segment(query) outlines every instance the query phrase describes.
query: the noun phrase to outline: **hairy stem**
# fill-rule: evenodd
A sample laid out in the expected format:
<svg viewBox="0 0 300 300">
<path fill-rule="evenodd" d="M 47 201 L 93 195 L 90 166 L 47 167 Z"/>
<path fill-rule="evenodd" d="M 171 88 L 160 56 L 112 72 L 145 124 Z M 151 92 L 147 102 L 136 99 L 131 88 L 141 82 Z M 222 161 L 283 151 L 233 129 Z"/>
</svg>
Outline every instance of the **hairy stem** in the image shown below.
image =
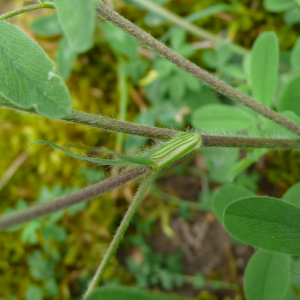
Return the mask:
<svg viewBox="0 0 300 300">
<path fill-rule="evenodd" d="M 180 131 L 149 126 L 113 119 L 105 116 L 86 113 L 84 112 L 73 110 L 71 116 L 61 119 L 61 120 L 73 123 L 85 125 L 92 127 L 101 129 L 112 132 L 118 132 L 135 135 L 147 137 L 156 139 L 167 140 L 179 133 Z M 0 96 L 0 107 L 21 111 L 38 115 L 34 109 L 30 108 L 30 109 L 18 107 L 4 98 Z"/>
<path fill-rule="evenodd" d="M 150 171 L 152 169 L 148 167 L 138 167 L 115 176 L 95 184 L 87 187 L 76 192 L 47 203 L 35 206 L 19 212 L 9 215 L 0 218 L 0 231 L 16 225 L 33 220 L 37 218 L 42 217 L 81 202 L 100 195 L 109 191 Z"/>
<path fill-rule="evenodd" d="M 242 136 L 229 136 L 213 135 L 201 134 L 203 146 L 208 147 L 226 147 L 249 148 L 259 148 L 282 149 L 300 149 L 300 140 L 298 139 L 271 138 L 262 138 Z"/>
<path fill-rule="evenodd" d="M 97 10 L 100 16 L 120 28 L 134 37 L 139 41 L 144 44 L 192 75 L 200 79 L 206 84 L 215 89 L 222 94 L 227 96 L 243 104 L 269 119 L 300 136 L 300 126 L 270 109 L 218 79 L 172 50 L 152 37 L 140 28 L 136 26 L 109 8 L 99 0 Z M 140 131 L 137 127 L 141 129 L 140 125 L 134 124 L 131 125 L 127 122 L 116 124 L 120 121 L 101 116 L 91 117 L 93 115 L 73 111 L 72 117 L 65 119 L 66 121 L 88 125 L 105 129 L 109 131 L 121 132 L 143 136 L 153 137 L 159 139 L 167 139 L 179 132 L 169 129 L 168 131 L 153 127 L 147 126 L 147 132 Z M 54 5 L 50 3 L 31 5 L 25 7 L 0 16 L 0 20 L 4 20 L 24 12 L 42 8 L 54 8 Z M 0 97 L 0 105 L 11 108 L 25 111 L 35 113 L 32 109 L 20 109 L 9 103 L 4 99 Z M 78 113 L 83 118 L 78 121 Z M 223 147 L 237 147 L 228 145 Z M 90 121 L 97 123 L 92 125 Z M 281 148 L 285 148 L 285 146 L 277 146 Z M 213 144 L 207 145 L 212 147 Z M 85 121 L 83 119 L 91 119 Z"/>
<path fill-rule="evenodd" d="M 149 187 L 154 180 L 158 172 L 153 170 L 148 173 L 146 178 L 144 179 L 136 193 L 133 200 L 128 209 L 120 225 L 119 226 L 113 239 L 109 246 L 109 247 L 91 282 L 88 287 L 83 299 L 86 299 L 93 289 L 98 286 L 103 276 L 107 266 L 115 253 L 131 220 L 134 215 L 144 196 Z"/>
<path fill-rule="evenodd" d="M 98 3 L 96 7 L 98 14 L 104 19 L 110 22 L 135 38 L 140 42 L 156 52 L 190 74 L 203 81 L 207 85 L 213 88 L 220 93 L 229 97 L 241 103 L 251 109 L 300 136 L 300 126 L 270 109 L 246 95 L 230 86 L 199 67 L 172 50 L 157 40 L 140 28 L 118 14 L 117 12 L 113 11 L 101 2 L 101 0 L 98 0 Z"/>
<path fill-rule="evenodd" d="M 71 116 L 61 120 L 72 123 L 86 125 L 92 127 L 101 129 L 112 132 L 118 132 L 162 140 L 167 140 L 182 132 L 177 130 L 161 128 L 138 124 L 130 122 L 117 120 L 104 116 L 91 114 L 79 111 L 73 110 Z M 203 147 L 226 147 L 249 148 L 265 148 L 288 149 L 300 149 L 300 140 L 296 139 L 274 138 L 247 137 L 216 135 L 203 134 L 201 133 Z M 33 109 L 24 109 L 16 106 L 0 96 L 0 107 L 21 111 L 38 115 Z"/>
<path fill-rule="evenodd" d="M 41 2 L 43 3 L 30 5 L 11 11 L 4 14 L 0 15 L 0 20 L 5 20 L 20 14 L 31 11 L 44 8 L 49 8 L 53 9 L 55 8 L 54 4 L 46 2 Z"/>
</svg>

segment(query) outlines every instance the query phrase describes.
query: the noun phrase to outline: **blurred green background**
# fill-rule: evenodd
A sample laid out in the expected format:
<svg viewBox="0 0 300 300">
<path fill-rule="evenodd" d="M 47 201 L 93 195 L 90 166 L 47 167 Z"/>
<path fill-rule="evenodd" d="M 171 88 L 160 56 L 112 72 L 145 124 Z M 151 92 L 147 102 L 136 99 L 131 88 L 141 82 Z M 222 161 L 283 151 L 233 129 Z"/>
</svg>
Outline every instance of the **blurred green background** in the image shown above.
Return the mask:
<svg viewBox="0 0 300 300">
<path fill-rule="evenodd" d="M 253 251 L 250 247 L 234 242 L 219 223 L 212 211 L 211 200 L 221 185 L 230 182 L 227 178 L 228 169 L 240 158 L 246 157 L 246 152 L 235 149 L 213 149 L 190 156 L 180 164 L 162 173 L 142 204 L 104 278 L 105 285 L 135 285 L 168 292 L 194 299 L 243 299 L 242 285 L 244 269 Z M 131 182 L 105 195 L 64 211 L 0 234 L 0 298 L 33 300 L 46 299 L 79 299 L 98 265 L 137 187 L 137 182 Z M 232 104 L 231 100 L 222 97 L 134 41 L 111 25 L 99 20 L 97 24 L 94 49 L 75 58 L 72 72 L 66 82 L 72 95 L 73 109 L 154 125 L 182 129 L 191 126 L 192 112 L 207 104 Z M 48 201 L 89 185 L 117 172 L 103 167 L 95 167 L 69 157 L 59 151 L 40 145 L 30 146 L 35 140 L 45 140 L 70 147 L 79 154 L 97 154 L 92 148 L 104 146 L 110 149 L 131 154 L 150 141 L 143 138 L 127 137 L 83 126 L 52 120 L 0 108 L 0 212 L 3 213 Z M 249 49 L 258 35 L 264 31 L 275 31 L 279 38 L 283 65 L 298 37 L 300 26 L 296 15 L 288 10 L 277 13 L 265 10 L 261 1 L 170 0 L 154 0 L 155 4 L 162 5 L 182 17 L 202 12 L 194 24 L 222 38 Z M 226 44 L 213 51 L 210 43 L 180 29 L 164 18 L 120 0 L 110 2 L 118 12 L 144 29 L 156 38 L 161 38 L 175 50 L 227 82 L 247 93 L 249 89 L 241 63 L 239 56 L 229 55 L 232 67 L 228 68 L 228 52 Z M 263 195 L 281 197 L 289 187 L 300 180 L 299 170 L 300 157 L 297 151 L 271 151 L 236 176 L 233 183 Z M 50 57 L 55 61 L 61 36 L 52 32 L 47 36 L 43 23 L 34 25 L 33 21 L 54 12 L 47 10 L 40 10 L 17 16 L 10 20 L 40 44 Z M 30 1 L 0 0 L 0 12 L 3 13 L 30 3 Z"/>
</svg>

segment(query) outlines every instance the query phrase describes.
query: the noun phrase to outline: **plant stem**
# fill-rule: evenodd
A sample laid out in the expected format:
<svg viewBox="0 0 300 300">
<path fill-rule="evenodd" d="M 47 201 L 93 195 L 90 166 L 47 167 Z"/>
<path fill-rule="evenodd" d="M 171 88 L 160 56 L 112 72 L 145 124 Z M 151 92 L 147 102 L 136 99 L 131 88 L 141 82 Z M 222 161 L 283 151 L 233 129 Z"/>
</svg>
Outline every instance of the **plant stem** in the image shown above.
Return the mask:
<svg viewBox="0 0 300 300">
<path fill-rule="evenodd" d="M 101 2 L 101 0 L 97 0 L 98 2 L 96 8 L 99 15 L 106 20 L 110 22 L 135 38 L 140 42 L 156 52 L 190 74 L 203 81 L 207 85 L 213 88 L 220 93 L 233 99 L 241 103 L 251 109 L 300 136 L 300 126 L 270 109 L 246 95 L 230 86 L 199 67 L 172 50 L 157 40 L 140 28 L 124 18 L 114 11 L 113 11 Z"/>
<path fill-rule="evenodd" d="M 114 119 L 104 116 L 91 114 L 79 111 L 73 110 L 71 117 L 64 118 L 62 121 L 66 121 L 72 123 L 86 125 L 92 127 L 101 129 L 112 132 L 118 132 L 162 140 L 167 140 L 182 132 L 177 130 L 161 128 L 138 124 Z M 264 148 L 287 149 L 300 149 L 300 140 L 296 139 L 274 138 L 268 138 L 236 136 L 212 135 L 201 133 L 202 141 L 202 145 L 205 147 L 226 147 L 249 148 Z M 10 109 L 17 110 L 38 115 L 33 109 L 24 109 L 16 106 L 0 96 L 0 106 Z"/>
<path fill-rule="evenodd" d="M 20 14 L 31 11 L 44 8 L 49 8 L 53 9 L 55 8 L 54 4 L 45 2 L 44 2 L 40 4 L 35 4 L 26 6 L 1 15 L 0 16 L 0 20 L 5 20 Z"/>
<path fill-rule="evenodd" d="M 260 114 L 300 136 L 300 126 L 261 104 L 250 97 L 244 94 L 223 82 L 189 61 L 152 37 L 140 28 L 110 9 L 99 0 L 97 0 L 98 2 L 97 10 L 100 16 L 134 37 L 139 41 L 160 54 L 161 55 L 192 75 L 196 77 L 222 94 L 227 96 L 241 103 Z M 156 130 L 152 126 L 152 131 L 150 136 L 145 132 L 140 132 L 134 128 L 134 133 L 130 130 L 135 126 L 130 126 L 131 128 L 115 128 L 116 126 L 120 126 L 122 124 L 116 124 L 117 120 L 107 122 L 109 118 L 101 116 L 97 119 L 106 119 L 104 123 L 107 123 L 104 128 L 100 125 L 103 129 L 132 134 L 136 134 L 142 136 L 154 137 L 153 135 L 155 130 L 157 134 L 155 138 L 164 139 L 175 135 L 177 131 L 168 129 L 168 133 L 164 130 Z M 45 4 L 32 5 L 1 15 L 0 20 L 4 20 L 24 12 L 42 8 L 54 8 L 54 5 L 50 3 L 43 3 Z M 84 124 L 94 127 L 99 127 L 97 126 L 92 126 L 88 120 L 86 124 L 83 120 L 76 120 L 78 116 L 74 110 L 72 117 L 65 119 L 66 121 Z M 34 113 L 33 109 L 19 109 L 21 110 Z M 5 104 L 4 106 L 17 109 L 14 105 Z M 0 104 L 2 105 L 1 100 L 4 99 L 0 97 Z M 147 126 L 149 130 L 151 127 Z"/>
<path fill-rule="evenodd" d="M 231 136 L 211 135 L 201 134 L 203 143 L 203 146 L 208 147 L 226 147 L 249 148 L 259 148 L 282 149 L 300 149 L 300 140 L 298 139 L 269 138 L 250 137 L 244 136 Z"/>
<path fill-rule="evenodd" d="M 119 98 L 119 120 L 124 121 L 126 118 L 127 109 L 128 97 L 128 88 L 127 84 L 125 68 L 125 64 L 123 59 L 121 55 L 117 55 L 118 67 L 118 78 Z M 122 149 L 122 143 L 124 138 L 124 134 L 122 133 L 118 133 L 117 137 L 116 146 L 116 151 L 121 153 Z"/>
<path fill-rule="evenodd" d="M 133 200 L 128 209 L 121 223 L 118 228 L 114 237 L 110 244 L 108 249 L 90 284 L 89 285 L 87 290 L 82 299 L 86 299 L 93 289 L 98 286 L 103 276 L 107 266 L 119 245 L 125 232 L 128 227 L 130 222 L 142 200 L 146 192 L 153 181 L 157 175 L 157 171 L 153 170 L 153 171 L 148 172 L 147 176 L 140 185 L 135 195 Z"/>
<path fill-rule="evenodd" d="M 14 214 L 5 216 L 0 219 L 0 231 L 16 225 L 33 220 L 37 218 L 42 217 L 70 206 L 100 195 L 105 193 L 112 189 L 124 184 L 152 170 L 148 167 L 138 167 L 115 176 L 95 184 L 87 187 L 76 192 L 65 196 L 53 201 L 43 204 L 35 206 Z"/>
<path fill-rule="evenodd" d="M 225 41 L 224 39 L 218 36 L 214 35 L 207 31 L 195 25 L 190 23 L 183 18 L 171 12 L 165 8 L 155 3 L 148 0 L 133 0 L 133 2 L 143 6 L 148 10 L 154 12 L 172 22 L 187 30 L 189 32 L 200 38 L 210 41 L 215 45 Z M 248 50 L 238 45 L 232 43 L 230 48 L 234 50 L 238 53 L 243 55 L 248 53 Z"/>
<path fill-rule="evenodd" d="M 71 116 L 61 119 L 61 120 L 73 123 L 85 125 L 92 127 L 101 129 L 112 132 L 118 132 L 146 137 L 163 140 L 167 140 L 179 133 L 181 133 L 180 131 L 149 126 L 113 119 L 105 116 L 86 113 L 84 112 L 73 110 Z M 38 115 L 33 108 L 22 108 L 15 105 L 4 98 L 0 96 L 0 106 L 10 109 L 17 110 Z"/>
</svg>

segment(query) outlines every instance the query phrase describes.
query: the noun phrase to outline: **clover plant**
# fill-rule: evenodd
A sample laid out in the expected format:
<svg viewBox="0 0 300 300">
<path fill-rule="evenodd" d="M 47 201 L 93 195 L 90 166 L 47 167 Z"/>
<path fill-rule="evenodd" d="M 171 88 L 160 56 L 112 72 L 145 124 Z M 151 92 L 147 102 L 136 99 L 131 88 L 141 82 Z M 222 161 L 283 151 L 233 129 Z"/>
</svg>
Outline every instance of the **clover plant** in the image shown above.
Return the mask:
<svg viewBox="0 0 300 300">
<path fill-rule="evenodd" d="M 62 241 L 67 237 L 63 227 L 55 224 L 62 215 L 60 211 L 64 209 L 74 210 L 74 204 L 79 205 L 75 211 L 84 209 L 84 201 L 93 198 L 136 178 L 141 178 L 140 185 L 113 239 L 83 297 L 88 300 L 107 299 L 178 299 L 169 296 L 127 287 L 99 287 L 106 268 L 122 239 L 131 220 L 147 191 L 159 172 L 179 162 L 195 151 L 204 151 L 210 178 L 224 185 L 213 197 L 212 206 L 207 203 L 205 207 L 214 211 L 218 219 L 234 238 L 259 249 L 251 259 L 246 269 L 244 286 L 246 299 L 251 300 L 283 300 L 296 299 L 292 289 L 296 277 L 288 269 L 299 269 L 300 241 L 300 187 L 297 183 L 281 199 L 256 195 L 252 190 L 238 186 L 235 181 L 241 172 L 257 161 L 270 149 L 300 149 L 300 121 L 300 49 L 298 40 L 292 50 L 286 71 L 279 71 L 284 63 L 280 58 L 278 37 L 275 32 L 263 32 L 256 38 L 251 51 L 213 35 L 190 23 L 221 11 L 235 11 L 237 2 L 233 0 L 231 5 L 214 5 L 198 13 L 182 18 L 159 6 L 169 1 L 130 0 L 125 1 L 147 11 L 146 22 L 150 27 L 169 21 L 175 23 L 163 39 L 165 43 L 170 39 L 170 47 L 154 38 L 142 29 L 120 15 L 100 0 L 62 0 L 40 1 L 0 16 L 0 106 L 66 122 L 81 124 L 121 134 L 119 140 L 121 146 L 125 134 L 132 135 L 125 140 L 126 149 L 139 149 L 150 139 L 156 140 L 156 145 L 132 156 L 102 148 L 97 151 L 118 159 L 104 159 L 79 155 L 49 141 L 35 141 L 32 145 L 47 144 L 77 159 L 81 159 L 96 165 L 122 165 L 120 174 L 98 182 L 76 191 L 61 192 L 54 201 L 39 200 L 35 206 L 30 207 L 21 199 L 15 209 L 6 210 L 0 219 L 0 230 L 23 228 L 23 241 L 35 244 L 37 230 L 41 230 L 47 242 L 53 237 Z M 79 54 L 90 50 L 93 46 L 96 25 L 101 28 L 105 40 L 117 59 L 119 74 L 120 110 L 118 119 L 72 110 L 71 96 L 65 82 L 72 72 L 73 64 Z M 16 15 L 43 8 L 47 8 L 55 13 L 36 19 L 31 25 L 31 30 L 37 35 L 49 37 L 61 36 L 55 65 L 40 46 L 22 30 L 6 21 Z M 58 257 L 52 257 L 52 266 L 46 266 L 41 252 L 37 252 L 28 260 L 34 277 L 45 280 L 46 295 L 53 295 L 58 291 L 53 271 Z M 127 90 L 129 85 L 141 85 L 152 106 L 147 110 L 142 111 L 134 123 L 126 122 Z M 186 59 L 196 54 L 197 47 L 186 40 L 187 31 L 209 41 L 214 49 L 203 51 L 203 62 L 215 76 Z M 287 22 L 295 22 L 298 15 L 292 9 L 299 6 L 299 1 L 282 1 L 264 0 L 265 7 L 273 12 L 286 11 Z M 152 51 L 153 68 L 139 56 L 139 43 Z M 44 291 L 35 286 L 30 286 L 25 299 L 38 299 L 43 296 Z M 148 279 L 167 271 L 161 261 L 157 270 L 147 273 L 143 281 L 146 287 Z M 138 275 L 140 271 L 131 260 L 127 264 Z M 240 148 L 247 149 L 245 157 L 239 160 Z M 248 187 L 256 186 L 255 180 L 247 178 Z M 217 93 L 223 95 L 225 100 L 222 105 Z M 168 274 L 170 280 L 176 282 L 176 276 Z M 165 128 L 155 127 L 155 123 L 161 123 Z M 40 218 L 50 214 L 50 218 L 45 221 Z M 205 283 L 200 273 L 200 287 Z M 187 124 L 191 124 L 193 128 L 186 130 Z M 149 125 L 140 124 L 146 119 Z M 96 20 L 96 15 L 104 21 Z M 208 190 L 206 196 L 211 197 Z"/>
</svg>

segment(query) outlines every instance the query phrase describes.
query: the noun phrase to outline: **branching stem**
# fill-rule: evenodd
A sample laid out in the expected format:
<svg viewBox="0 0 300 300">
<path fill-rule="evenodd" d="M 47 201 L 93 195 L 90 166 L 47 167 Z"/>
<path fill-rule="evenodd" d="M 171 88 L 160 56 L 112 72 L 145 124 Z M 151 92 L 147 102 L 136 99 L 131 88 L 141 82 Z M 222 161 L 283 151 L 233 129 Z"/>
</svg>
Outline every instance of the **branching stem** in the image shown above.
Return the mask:
<svg viewBox="0 0 300 300">
<path fill-rule="evenodd" d="M 182 132 L 175 130 L 155 127 L 117 120 L 104 116 L 91 114 L 73 110 L 71 117 L 61 119 L 71 123 L 87 125 L 88 126 L 101 129 L 112 132 L 118 132 L 162 140 L 167 140 Z M 226 147 L 249 148 L 264 148 L 287 149 L 300 149 L 300 140 L 296 139 L 274 138 L 247 137 L 239 136 L 232 136 L 201 134 L 202 138 L 202 145 L 205 147 Z M 0 107 L 22 111 L 34 114 L 38 114 L 32 109 L 23 109 L 14 105 L 0 96 Z"/>
<path fill-rule="evenodd" d="M 107 7 L 101 0 L 98 0 L 97 11 L 100 16 L 126 32 L 151 49 L 155 51 L 179 67 L 202 81 L 206 84 L 222 94 L 227 96 L 241 103 L 251 109 L 300 136 L 300 126 L 265 106 L 239 91 L 228 85 L 183 57 L 155 39 L 143 30 L 121 16 L 116 12 Z M 47 3 L 27 6 L 2 15 L 0 16 L 0 20 L 5 20 L 21 13 L 42 8 L 54 8 L 54 4 L 45 2 Z"/>
<path fill-rule="evenodd" d="M 0 219 L 0 231 L 16 225 L 33 220 L 37 218 L 42 217 L 81 202 L 100 195 L 105 193 L 138 177 L 152 170 L 148 167 L 138 167 L 115 176 L 95 184 L 87 187 L 76 192 L 47 203 L 35 206 L 14 214 L 5 216 Z"/>
<path fill-rule="evenodd" d="M 98 14 L 104 19 L 110 22 L 132 36 L 140 42 L 156 52 L 190 74 L 203 81 L 207 85 L 213 88 L 220 93 L 233 99 L 253 110 L 298 135 L 300 135 L 300 126 L 258 102 L 220 80 L 172 50 L 157 40 L 140 28 L 118 14 L 117 12 L 113 11 L 99 0 L 96 7 Z"/>
<path fill-rule="evenodd" d="M 118 228 L 114 237 L 109 247 L 90 284 L 83 298 L 85 300 L 94 288 L 98 286 L 104 274 L 106 268 L 114 254 L 120 243 L 126 230 L 128 227 L 130 222 L 142 200 L 146 192 L 151 184 L 154 180 L 157 174 L 157 171 L 150 171 L 145 179 L 144 179 L 136 193 L 133 200 L 128 209 L 121 223 Z"/>
<path fill-rule="evenodd" d="M 12 11 L 4 14 L 0 15 L 0 20 L 5 20 L 20 14 L 31 11 L 44 8 L 49 8 L 54 9 L 55 7 L 53 3 L 50 3 L 42 1 L 42 3 L 38 4 L 29 5 Z"/>
</svg>

